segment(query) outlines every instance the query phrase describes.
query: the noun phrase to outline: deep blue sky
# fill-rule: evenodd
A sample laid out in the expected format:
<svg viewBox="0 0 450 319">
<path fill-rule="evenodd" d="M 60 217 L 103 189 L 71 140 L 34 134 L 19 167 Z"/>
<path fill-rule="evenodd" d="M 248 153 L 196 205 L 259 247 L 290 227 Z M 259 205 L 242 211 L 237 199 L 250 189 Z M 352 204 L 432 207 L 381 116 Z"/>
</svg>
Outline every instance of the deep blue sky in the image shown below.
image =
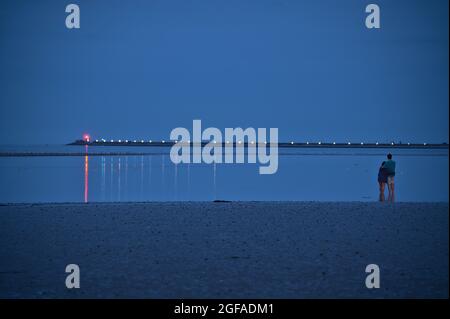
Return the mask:
<svg viewBox="0 0 450 319">
<path fill-rule="evenodd" d="M 90 132 L 94 138 L 137 138 L 168 139 L 171 129 L 178 126 L 191 127 L 193 119 L 202 119 L 204 126 L 229 127 L 278 127 L 281 140 L 311 140 L 361 141 L 390 140 L 439 142 L 448 141 L 448 87 L 449 81 L 448 0 L 419 1 L 262 0 L 247 0 L 69 1 L 8 0 L 0 2 L 0 123 L 1 143 L 64 143 L 81 137 L 82 132 Z M 68 30 L 65 26 L 65 6 L 71 2 L 79 4 L 81 11 L 81 30 Z M 365 26 L 365 5 L 376 2 L 381 8 L 381 30 L 368 30 Z"/>
</svg>

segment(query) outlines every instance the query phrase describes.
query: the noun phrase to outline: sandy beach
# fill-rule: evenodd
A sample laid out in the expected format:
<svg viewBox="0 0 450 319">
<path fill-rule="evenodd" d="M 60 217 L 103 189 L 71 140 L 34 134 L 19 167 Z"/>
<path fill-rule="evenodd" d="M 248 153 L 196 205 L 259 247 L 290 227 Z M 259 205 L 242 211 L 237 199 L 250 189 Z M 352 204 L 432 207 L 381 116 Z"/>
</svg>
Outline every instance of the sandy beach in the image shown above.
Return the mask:
<svg viewBox="0 0 450 319">
<path fill-rule="evenodd" d="M 41 204 L 0 205 L 0 298 L 336 298 L 448 298 L 448 225 L 448 203 L 369 203 L 355 202 L 343 203 L 293 202 L 169 202 L 163 203 Z M 81 288 L 68 290 L 65 286 L 65 266 L 72 263 L 79 265 L 81 272 Z M 381 272 L 381 288 L 368 290 L 365 285 L 365 267 L 369 264 L 378 264 Z"/>
</svg>

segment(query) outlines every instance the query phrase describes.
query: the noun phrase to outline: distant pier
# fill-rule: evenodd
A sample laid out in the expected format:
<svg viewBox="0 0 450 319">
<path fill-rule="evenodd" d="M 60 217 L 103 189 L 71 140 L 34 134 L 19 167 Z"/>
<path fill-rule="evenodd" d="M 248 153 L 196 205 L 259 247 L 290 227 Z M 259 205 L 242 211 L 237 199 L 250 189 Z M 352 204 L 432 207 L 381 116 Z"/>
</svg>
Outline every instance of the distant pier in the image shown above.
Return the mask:
<svg viewBox="0 0 450 319">
<path fill-rule="evenodd" d="M 365 143 L 349 142 L 345 143 L 329 142 L 278 142 L 278 148 L 364 148 L 362 149 L 377 148 L 384 149 L 388 148 L 397 149 L 448 149 L 448 143 L 443 143 L 439 144 L 433 143 Z M 204 141 L 200 143 L 177 141 L 166 141 L 126 140 L 106 140 L 102 139 L 93 141 L 77 140 L 66 145 L 106 146 L 133 146 L 137 147 L 141 146 L 152 147 L 171 147 L 177 144 L 202 147 L 212 142 L 210 141 Z M 270 146 L 270 142 L 265 143 L 257 142 L 226 142 L 224 143 L 217 143 L 217 146 L 228 147 L 243 147 Z"/>
</svg>

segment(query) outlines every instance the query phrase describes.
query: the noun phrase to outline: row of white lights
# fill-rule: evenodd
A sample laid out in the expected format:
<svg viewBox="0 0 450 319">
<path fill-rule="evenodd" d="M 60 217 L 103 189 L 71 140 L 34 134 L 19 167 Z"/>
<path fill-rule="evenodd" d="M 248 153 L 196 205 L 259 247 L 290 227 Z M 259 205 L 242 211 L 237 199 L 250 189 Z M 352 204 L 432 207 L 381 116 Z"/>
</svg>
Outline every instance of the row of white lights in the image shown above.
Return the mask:
<svg viewBox="0 0 450 319">
<path fill-rule="evenodd" d="M 131 142 L 135 143 L 139 143 L 138 142 L 142 143 L 146 142 L 143 140 L 139 141 L 135 140 L 131 141 L 127 140 L 123 141 L 119 139 L 115 142 L 122 143 L 122 142 L 127 143 Z M 102 140 L 95 140 L 96 144 L 97 143 L 101 142 L 104 143 L 108 141 L 104 139 L 100 139 Z M 239 140 L 237 144 L 241 144 L 243 142 Z M 296 144 L 292 141 L 289 143 L 292 145 Z M 114 143 L 115 141 L 113 140 L 111 140 L 107 142 L 109 142 Z M 147 142 L 149 143 L 153 143 L 152 139 Z M 346 144 L 348 145 L 352 145 L 351 141 Z M 320 145 L 323 143 L 321 142 L 317 142 L 318 145 Z M 253 144 L 256 142 L 252 141 L 249 143 Z M 162 140 L 161 143 L 165 143 L 165 140 Z M 226 140 L 226 144 L 228 144 L 231 142 L 227 141 Z M 389 144 L 394 145 L 396 144 L 392 142 Z M 336 145 L 336 141 L 331 144 Z M 360 145 L 364 145 L 363 141 L 362 143 L 361 141 Z M 376 141 L 375 145 L 379 145 L 378 141 L 377 143 Z M 309 143 L 311 142 L 306 142 L 307 145 L 311 144 Z M 179 141 L 173 141 L 176 143 L 180 142 Z M 267 144 L 266 140 L 263 144 Z M 423 145 L 427 145 L 427 143 L 423 143 Z M 187 143 L 190 143 L 190 141 L 187 141 Z M 213 143 L 216 143 L 216 141 L 213 141 Z M 410 145 L 410 143 L 407 143 L 407 145 Z M 184 141 L 180 141 L 181 142 L 183 142 Z M 310 143 L 313 144 L 315 143 Z"/>
<path fill-rule="evenodd" d="M 108 142 L 115 143 L 113 142 L 124 143 L 129 143 L 133 142 L 134 143 L 138 143 L 138 142 L 142 143 L 146 142 L 143 140 L 139 141 L 135 140 L 132 141 L 126 140 L 123 141 L 119 139 L 119 140 L 116 141 L 112 140 L 108 141 L 104 139 L 99 140 L 97 139 L 94 141 L 97 143 L 101 142 L 103 143 Z M 151 143 L 154 141 L 150 140 L 147 142 Z M 165 143 L 164 139 L 162 142 L 163 143 Z"/>
</svg>

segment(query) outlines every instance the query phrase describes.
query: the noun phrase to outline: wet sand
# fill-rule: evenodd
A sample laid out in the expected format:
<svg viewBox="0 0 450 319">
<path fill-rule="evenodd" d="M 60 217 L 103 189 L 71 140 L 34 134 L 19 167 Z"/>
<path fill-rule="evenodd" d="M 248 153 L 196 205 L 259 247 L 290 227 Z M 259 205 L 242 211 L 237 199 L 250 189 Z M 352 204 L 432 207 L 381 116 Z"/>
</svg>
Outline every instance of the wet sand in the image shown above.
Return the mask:
<svg viewBox="0 0 450 319">
<path fill-rule="evenodd" d="M 448 250 L 448 203 L 359 203 L 276 202 L 188 203 L 164 203 L 58 204 L 0 205 L 0 298 L 337 298 L 448 298 Z M 73 263 L 79 265 L 81 272 L 81 288 L 68 290 L 65 285 L 65 266 Z M 368 290 L 365 285 L 365 266 L 376 263 L 381 269 L 381 288 Z"/>
</svg>

